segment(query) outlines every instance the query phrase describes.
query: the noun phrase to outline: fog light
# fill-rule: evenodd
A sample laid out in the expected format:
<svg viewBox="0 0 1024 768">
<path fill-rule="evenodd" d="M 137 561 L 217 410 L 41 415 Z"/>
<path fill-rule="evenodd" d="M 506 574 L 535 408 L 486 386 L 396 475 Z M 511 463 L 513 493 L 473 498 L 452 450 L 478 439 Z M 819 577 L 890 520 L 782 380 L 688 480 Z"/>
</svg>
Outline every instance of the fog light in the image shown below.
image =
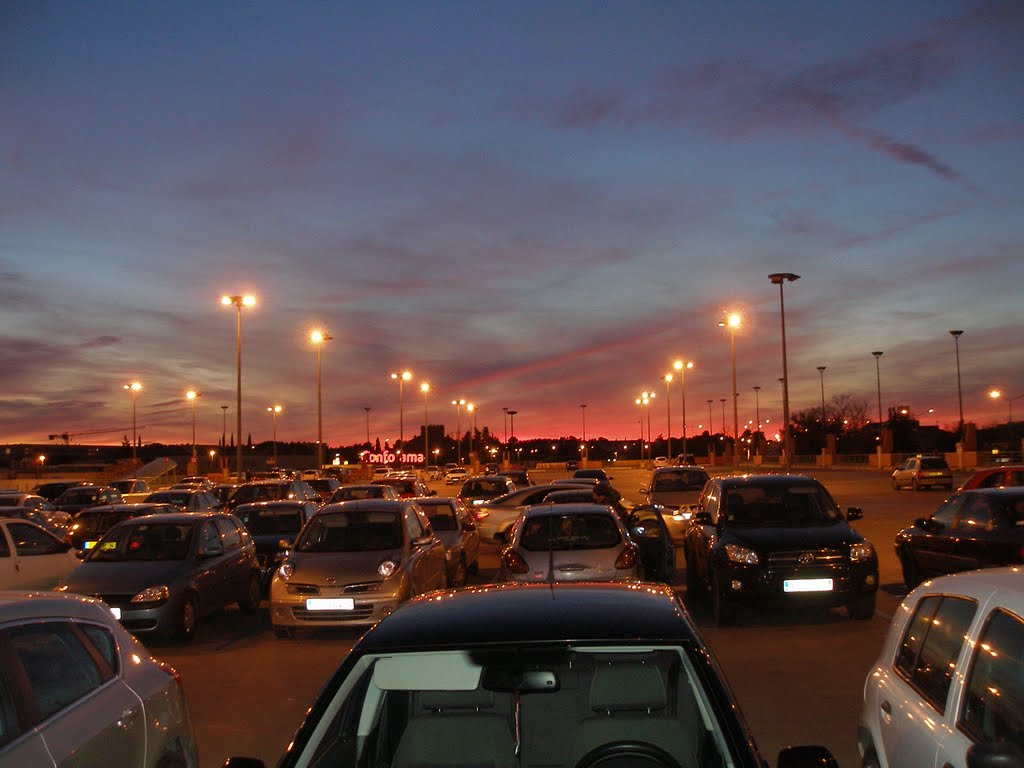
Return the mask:
<svg viewBox="0 0 1024 768">
<path fill-rule="evenodd" d="M 876 583 L 876 575 L 872 573 L 865 577 L 865 584 L 869 586 L 874 586 Z"/>
<path fill-rule="evenodd" d="M 730 583 L 730 589 L 734 591 L 738 591 L 742 590 L 743 586 L 741 581 L 733 579 Z"/>
</svg>

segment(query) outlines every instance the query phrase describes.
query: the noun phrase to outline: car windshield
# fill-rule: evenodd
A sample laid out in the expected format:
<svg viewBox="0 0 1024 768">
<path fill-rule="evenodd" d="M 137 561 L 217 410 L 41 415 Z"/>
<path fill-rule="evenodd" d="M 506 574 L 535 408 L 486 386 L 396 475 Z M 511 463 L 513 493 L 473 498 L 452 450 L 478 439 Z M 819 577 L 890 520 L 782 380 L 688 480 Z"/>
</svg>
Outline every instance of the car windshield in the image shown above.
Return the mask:
<svg viewBox="0 0 1024 768">
<path fill-rule="evenodd" d="M 769 487 L 752 486 L 728 489 L 724 495 L 723 506 L 728 525 L 738 527 L 803 527 L 829 525 L 839 522 L 842 518 L 838 509 L 826 495 L 816 487 L 804 485 Z"/>
<path fill-rule="evenodd" d="M 662 642 L 641 648 L 570 645 L 538 647 L 506 646 L 437 651 L 418 648 L 413 652 L 367 653 L 355 659 L 347 677 L 325 690 L 330 699 L 321 709 L 330 720 L 318 724 L 310 741 L 297 747 L 297 764 L 320 768 L 342 764 L 374 768 L 420 764 L 513 766 L 520 765 L 722 766 L 739 764 L 727 742 L 728 728 L 716 718 L 719 708 L 704 689 L 703 663 L 693 649 Z M 607 745 L 640 740 L 640 728 L 644 740 L 660 746 L 656 751 L 590 763 L 582 759 L 589 754 L 610 754 Z"/>
<path fill-rule="evenodd" d="M 91 503 L 96 501 L 98 493 L 95 489 L 77 490 L 72 489 L 64 492 L 61 497 L 61 504 L 76 504 Z"/>
<path fill-rule="evenodd" d="M 269 505 L 241 510 L 239 516 L 246 527 L 252 535 L 282 534 L 296 534 L 301 528 L 303 523 L 302 516 L 299 509 L 292 505 Z"/>
<path fill-rule="evenodd" d="M 152 494 L 145 499 L 149 502 L 172 504 L 181 507 L 187 506 L 192 494 L 188 492 L 182 492 L 166 491 Z"/>
<path fill-rule="evenodd" d="M 934 470 L 943 470 L 948 469 L 947 462 L 942 458 L 934 457 L 936 458 L 922 458 L 920 463 L 921 469 Z"/>
<path fill-rule="evenodd" d="M 473 496 L 494 497 L 505 493 L 508 486 L 504 480 L 481 479 L 467 482 L 463 490 L 461 495 L 466 496 Z"/>
<path fill-rule="evenodd" d="M 654 492 L 693 491 L 701 490 L 709 478 L 706 472 L 682 469 L 662 472 L 658 472 L 654 478 L 651 490 Z"/>
<path fill-rule="evenodd" d="M 97 534 L 105 532 L 121 521 L 128 519 L 129 515 L 125 512 L 97 511 L 79 512 L 75 517 L 73 531 L 82 534 Z"/>
<path fill-rule="evenodd" d="M 351 487 L 343 487 L 336 490 L 330 499 L 332 503 L 351 500 L 355 500 L 375 498 L 383 498 L 385 494 L 384 486 L 377 485 L 373 486 Z"/>
<path fill-rule="evenodd" d="M 366 511 L 349 511 L 318 514 L 310 521 L 296 543 L 295 550 L 301 552 L 351 552 L 373 550 L 389 550 L 401 548 L 403 543 L 403 529 L 399 512 L 382 510 Z"/>
<path fill-rule="evenodd" d="M 602 549 L 615 547 L 621 543 L 621 538 L 618 527 L 610 514 L 585 514 L 547 515 L 526 519 L 523 524 L 523 531 L 519 541 L 523 549 L 530 551 Z"/>
<path fill-rule="evenodd" d="M 234 504 L 239 504 L 260 501 L 275 500 L 285 497 L 285 486 L 278 484 L 268 484 L 264 485 L 245 485 L 241 486 L 236 490 L 231 499 Z"/>
<path fill-rule="evenodd" d="M 164 523 L 124 525 L 111 529 L 87 558 L 90 561 L 184 561 L 190 553 L 193 530 L 192 524 Z"/>
</svg>

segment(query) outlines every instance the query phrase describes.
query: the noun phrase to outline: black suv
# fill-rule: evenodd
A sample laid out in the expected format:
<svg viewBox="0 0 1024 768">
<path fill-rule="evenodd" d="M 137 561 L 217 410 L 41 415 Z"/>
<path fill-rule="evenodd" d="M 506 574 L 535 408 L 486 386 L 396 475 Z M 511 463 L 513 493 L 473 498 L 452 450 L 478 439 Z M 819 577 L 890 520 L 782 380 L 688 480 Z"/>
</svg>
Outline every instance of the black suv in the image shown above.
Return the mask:
<svg viewBox="0 0 1024 768">
<path fill-rule="evenodd" d="M 683 533 L 688 595 L 710 596 L 715 622 L 722 625 L 732 620 L 736 602 L 772 599 L 794 605 L 845 606 L 851 619 L 869 619 L 874 613 L 878 583 L 878 563 L 874 547 L 846 521 L 862 518 L 861 509 L 852 506 L 844 516 L 824 486 L 812 477 L 793 475 L 718 476 L 707 483 L 699 499 L 697 509 Z"/>
</svg>

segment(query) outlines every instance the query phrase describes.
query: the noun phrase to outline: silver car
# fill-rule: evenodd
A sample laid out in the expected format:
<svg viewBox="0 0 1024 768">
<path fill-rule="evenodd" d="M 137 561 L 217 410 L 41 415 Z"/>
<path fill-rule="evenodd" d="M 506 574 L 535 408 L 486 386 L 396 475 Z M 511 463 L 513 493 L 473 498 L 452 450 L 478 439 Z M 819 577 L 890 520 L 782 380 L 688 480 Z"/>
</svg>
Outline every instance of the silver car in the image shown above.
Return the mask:
<svg viewBox="0 0 1024 768">
<path fill-rule="evenodd" d="M 326 505 L 305 525 L 284 561 L 272 577 L 270 589 L 270 618 L 277 637 L 291 637 L 299 627 L 371 625 L 388 615 L 410 597 L 447 586 L 445 546 L 435 534 L 425 513 L 414 500 L 367 499 Z"/>
<path fill-rule="evenodd" d="M 639 548 L 630 538 L 619 517 L 610 507 L 598 504 L 577 503 L 573 504 L 544 504 L 527 507 L 516 521 L 500 558 L 501 577 L 506 581 L 529 582 L 569 581 L 632 581 L 640 579 L 641 569 Z"/>
<path fill-rule="evenodd" d="M 693 466 L 666 466 L 654 469 L 649 484 L 638 489 L 645 495 L 647 504 L 655 504 L 672 510 L 672 514 L 666 518 L 673 541 L 681 545 L 686 524 L 690 518 L 704 486 L 710 478 L 708 472 L 704 468 Z"/>
<path fill-rule="evenodd" d="M 416 501 L 428 516 L 433 530 L 445 545 L 447 561 L 449 585 L 456 587 L 465 585 L 469 574 L 476 574 L 479 570 L 479 550 L 480 540 L 475 521 L 468 507 L 458 497 L 434 496 L 417 498 Z"/>
<path fill-rule="evenodd" d="M 101 601 L 71 594 L 28 592 L 0 592 L 0 642 L 5 650 L 0 660 L 0 764 L 14 766 L 92 765 L 195 768 L 197 761 L 193 732 L 186 701 L 176 671 L 150 657 L 145 647 L 121 627 Z"/>
</svg>

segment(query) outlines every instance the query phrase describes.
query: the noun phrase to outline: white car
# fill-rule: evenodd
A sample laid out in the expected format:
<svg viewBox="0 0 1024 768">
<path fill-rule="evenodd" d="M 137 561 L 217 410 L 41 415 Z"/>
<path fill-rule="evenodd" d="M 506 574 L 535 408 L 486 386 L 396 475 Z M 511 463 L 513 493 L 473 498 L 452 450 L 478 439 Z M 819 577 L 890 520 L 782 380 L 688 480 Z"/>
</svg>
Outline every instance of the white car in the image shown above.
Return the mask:
<svg viewBox="0 0 1024 768">
<path fill-rule="evenodd" d="M 881 653 L 867 677 L 857 738 L 864 768 L 965 768 L 977 765 L 1024 766 L 1024 567 L 1011 567 L 956 574 L 926 582 L 906 596 L 890 625 Z"/>
<path fill-rule="evenodd" d="M 70 545 L 40 526 L 26 520 L 14 518 L 0 518 L 0 589 L 50 589 L 81 563 Z"/>
<path fill-rule="evenodd" d="M 468 470 L 465 468 L 460 467 L 448 470 L 445 476 L 445 485 L 460 485 L 468 478 L 469 474 Z"/>
<path fill-rule="evenodd" d="M 196 768 L 197 760 L 194 737 L 186 700 L 175 670 L 151 658 L 144 646 L 115 620 L 110 609 L 98 600 L 77 595 L 46 592 L 0 592 L 0 681 L 0 765 L 44 767 L 75 765 Z"/>
</svg>

